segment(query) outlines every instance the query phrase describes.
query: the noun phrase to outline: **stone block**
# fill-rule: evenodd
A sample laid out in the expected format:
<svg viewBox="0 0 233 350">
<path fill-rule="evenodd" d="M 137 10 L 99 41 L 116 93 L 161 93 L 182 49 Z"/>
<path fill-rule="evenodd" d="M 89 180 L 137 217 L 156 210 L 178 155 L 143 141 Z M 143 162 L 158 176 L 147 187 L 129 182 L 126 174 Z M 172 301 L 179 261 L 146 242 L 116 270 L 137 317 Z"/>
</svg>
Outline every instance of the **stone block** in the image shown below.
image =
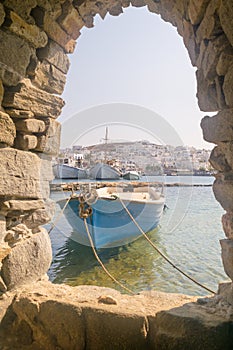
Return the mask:
<svg viewBox="0 0 233 350">
<path fill-rule="evenodd" d="M 219 297 L 220 295 L 221 300 L 226 301 L 228 304 L 233 305 L 233 284 L 230 282 L 226 281 L 219 284 L 218 293 Z"/>
<path fill-rule="evenodd" d="M 232 32 L 233 24 L 233 11 L 232 0 L 223 0 L 225 1 L 221 1 L 221 5 L 219 11 L 219 15 L 221 24 L 224 31 L 228 39 L 231 44 L 232 47 L 233 45 L 233 30 Z"/>
<path fill-rule="evenodd" d="M 122 12 L 123 14 L 123 10 L 122 7 L 120 3 L 116 4 L 116 5 L 111 7 L 108 12 L 109 12 L 110 15 L 115 16 L 119 16 Z M 132 1 L 131 2 L 132 4 Z"/>
<path fill-rule="evenodd" d="M 196 39 L 198 43 L 205 39 L 212 39 L 222 34 L 222 27 L 221 27 L 219 18 L 216 13 L 218 9 L 220 6 L 220 0 L 211 0 L 208 5 L 203 19 L 200 24 L 196 32 Z"/>
<path fill-rule="evenodd" d="M 34 135 L 26 135 L 19 133 L 17 133 L 17 136 L 15 140 L 15 145 L 14 143 L 15 148 L 26 151 L 31 150 L 36 148 L 37 144 L 37 137 Z"/>
<path fill-rule="evenodd" d="M 61 124 L 58 122 L 54 120 L 50 119 L 49 122 L 49 126 L 47 130 L 46 135 L 39 136 L 37 146 L 35 150 L 39 152 L 41 152 L 52 155 L 57 155 L 59 151 L 60 143 L 61 128 Z"/>
<path fill-rule="evenodd" d="M 227 162 L 231 168 L 232 170 L 233 168 L 233 142 L 223 142 L 219 143 L 220 146 Z"/>
<path fill-rule="evenodd" d="M 229 211 L 233 211 L 233 175 L 231 180 L 227 180 L 224 175 L 219 175 L 214 182 L 213 186 L 213 190 L 216 200 L 220 203 L 224 210 Z"/>
<path fill-rule="evenodd" d="M 21 38 L 10 33 L 0 30 L 0 44 L 1 42 L 0 59 L 1 64 L 0 67 L 0 78 L 4 85 L 11 86 L 17 85 L 19 81 L 25 77 L 26 73 L 26 69 L 30 62 L 30 58 L 33 52 L 33 50 L 27 42 Z"/>
<path fill-rule="evenodd" d="M 25 240 L 21 241 L 14 247 L 12 249 L 10 253 L 4 260 L 2 266 L 2 277 L 8 289 L 9 290 L 23 285 L 29 283 L 39 280 L 47 271 L 50 265 L 52 260 L 52 256 L 51 243 L 48 234 L 46 230 L 41 228 L 41 231 L 33 235 L 29 238 Z"/>
<path fill-rule="evenodd" d="M 57 21 L 66 32 L 67 33 L 75 40 L 80 36 L 80 31 L 84 25 L 82 18 L 79 13 L 73 5 L 67 2 L 65 2 L 62 8 L 63 9 L 62 14 L 58 19 Z"/>
<path fill-rule="evenodd" d="M 205 116 L 202 120 L 201 122 L 201 126 L 203 133 L 203 138 L 208 142 L 216 143 L 216 144 L 220 142 L 228 142 L 233 140 L 233 109 L 227 109 L 220 112 L 216 115 L 212 117 Z"/>
<path fill-rule="evenodd" d="M 1 215 L 0 216 L 0 245 L 4 240 L 4 239 L 6 232 L 6 220 L 5 216 Z"/>
<path fill-rule="evenodd" d="M 16 136 L 16 130 L 15 125 L 11 118 L 10 119 L 9 115 L 1 111 L 0 112 L 0 143 L 3 143 L 9 146 L 12 146 L 14 142 L 14 140 Z"/>
<path fill-rule="evenodd" d="M 190 0 L 188 8 L 188 15 L 192 24 L 195 25 L 199 24 L 202 20 L 204 16 L 206 9 L 209 3 L 209 0 Z"/>
<path fill-rule="evenodd" d="M 26 211 L 30 211 L 40 209 L 45 209 L 45 202 L 42 200 L 9 200 L 2 202 L 2 210 L 4 210 L 8 212 L 11 211 L 19 211 L 23 212 Z M 1 217 L 0 215 L 0 219 L 1 221 Z"/>
<path fill-rule="evenodd" d="M 199 69 L 196 73 L 197 83 L 197 93 L 198 103 L 200 110 L 208 112 L 214 112 L 220 109 L 218 105 L 218 99 L 215 82 L 210 83 L 204 76 L 203 71 Z"/>
<path fill-rule="evenodd" d="M 233 240 L 229 239 L 221 239 L 220 242 L 222 250 L 222 258 L 224 269 L 226 273 L 231 280 L 233 280 Z"/>
<path fill-rule="evenodd" d="M 32 85 L 30 79 L 25 79 L 14 88 L 9 88 L 5 93 L 3 101 L 3 106 L 9 108 L 26 110 L 32 112 L 36 116 L 42 117 L 46 116 L 54 118 L 58 117 L 60 115 L 62 107 L 64 106 L 64 101 L 59 97 L 46 92 L 39 89 Z"/>
<path fill-rule="evenodd" d="M 48 36 L 58 44 L 64 49 L 66 53 L 73 53 L 76 45 L 75 40 L 63 30 L 59 24 L 52 17 L 48 12 L 45 12 L 44 17 L 43 27 Z"/>
<path fill-rule="evenodd" d="M 22 198 L 30 198 L 34 199 L 41 198 L 40 179 L 40 173 L 41 161 L 35 154 L 10 148 L 0 149 L 0 197 L 15 197 L 15 199 Z"/>
<path fill-rule="evenodd" d="M 223 228 L 227 238 L 233 240 L 233 212 L 231 211 L 229 212 L 228 212 L 222 216 L 222 222 Z"/>
<path fill-rule="evenodd" d="M 54 66 L 47 61 L 46 60 L 41 63 L 38 64 L 33 79 L 33 83 L 40 88 L 50 93 L 61 94 L 63 92 L 66 80 L 66 77 L 63 72 L 62 72 Z"/>
<path fill-rule="evenodd" d="M 209 161 L 213 168 L 219 171 L 226 172 L 230 171 L 231 169 L 231 168 L 227 161 L 223 151 L 222 151 L 221 147 L 217 146 L 211 152 Z"/>
<path fill-rule="evenodd" d="M 160 7 L 160 3 L 159 2 L 155 2 L 152 0 L 146 0 L 146 3 L 149 11 L 153 13 L 159 14 Z M 123 7 L 125 6 L 123 5 L 122 5 Z"/>
<path fill-rule="evenodd" d="M 52 156 L 42 153 L 37 153 L 38 158 L 40 158 L 41 167 L 40 172 L 40 178 L 44 181 L 50 181 L 54 179 L 54 177 L 52 169 L 52 164 L 51 162 Z"/>
<path fill-rule="evenodd" d="M 225 100 L 225 96 L 223 92 L 223 82 L 224 78 L 222 77 L 216 76 L 216 78 L 214 80 L 216 91 L 216 96 L 217 102 L 219 109 L 219 110 L 223 110 L 227 108 L 226 102 Z"/>
<path fill-rule="evenodd" d="M 5 13 L 4 8 L 2 3 L 0 3 L 0 27 L 4 21 L 5 17 Z"/>
<path fill-rule="evenodd" d="M 225 76 L 227 73 L 230 67 L 233 62 L 233 48 L 227 48 L 221 53 L 216 67 L 217 74 L 220 76 Z"/>
<path fill-rule="evenodd" d="M 46 59 L 46 60 L 54 66 L 58 68 L 59 70 L 65 74 L 68 72 L 70 64 L 68 57 L 65 53 L 62 47 L 57 44 L 57 43 L 50 39 L 46 47 L 38 50 L 38 56 L 41 61 Z"/>
<path fill-rule="evenodd" d="M 0 81 L 0 106 L 1 106 L 4 94 L 4 89 L 1 79 Z"/>
<path fill-rule="evenodd" d="M 11 248 L 8 244 L 4 242 L 5 243 L 1 243 L 0 246 L 0 264 L 4 258 L 11 252 Z"/>
<path fill-rule="evenodd" d="M 7 20 L 5 24 L 9 30 L 18 36 L 26 40 L 27 41 L 36 48 L 43 47 L 47 44 L 48 39 L 46 33 L 44 32 L 39 28 L 35 25 L 29 24 L 24 21 L 20 16 L 14 12 L 10 10 L 7 16 Z"/>
<path fill-rule="evenodd" d="M 38 227 L 46 224 L 50 222 L 53 218 L 55 214 L 55 202 L 49 199 L 47 199 L 44 203 L 44 208 L 38 209 L 29 214 L 24 216 L 24 218 L 22 218 L 22 223 L 26 225 L 29 228 L 33 230 L 37 229 Z"/>
<path fill-rule="evenodd" d="M 230 107 L 232 108 L 233 106 L 233 70 L 233 63 L 232 63 L 227 72 L 224 78 L 223 88 L 223 92 L 225 97 L 226 104 Z"/>
<path fill-rule="evenodd" d="M 21 118 L 25 119 L 28 118 L 33 118 L 35 114 L 30 111 L 14 109 L 7 108 L 6 111 L 11 117 L 12 118 L 18 118 L 22 119 Z"/>
<path fill-rule="evenodd" d="M 17 119 L 15 120 L 15 124 L 17 131 L 28 133 L 41 133 L 45 131 L 45 125 L 44 121 L 32 118 L 28 119 Z"/>
<path fill-rule="evenodd" d="M 134 7 L 142 7 L 146 5 L 145 2 L 145 0 L 131 0 L 131 5 Z"/>
<path fill-rule="evenodd" d="M 219 60 L 220 54 L 229 47 L 229 43 L 225 35 L 224 34 L 219 36 L 216 39 L 209 41 L 202 61 L 202 68 L 204 76 L 204 78 L 210 80 L 208 81 L 213 81 L 217 75 L 216 70 L 217 65 Z"/>
<path fill-rule="evenodd" d="M 8 0 L 4 0 L 4 5 L 8 8 L 14 11 L 28 23 L 30 23 L 34 24 L 35 21 L 31 15 L 31 10 L 35 7 L 37 6 L 37 0 L 26 0 L 22 1 Z"/>
</svg>

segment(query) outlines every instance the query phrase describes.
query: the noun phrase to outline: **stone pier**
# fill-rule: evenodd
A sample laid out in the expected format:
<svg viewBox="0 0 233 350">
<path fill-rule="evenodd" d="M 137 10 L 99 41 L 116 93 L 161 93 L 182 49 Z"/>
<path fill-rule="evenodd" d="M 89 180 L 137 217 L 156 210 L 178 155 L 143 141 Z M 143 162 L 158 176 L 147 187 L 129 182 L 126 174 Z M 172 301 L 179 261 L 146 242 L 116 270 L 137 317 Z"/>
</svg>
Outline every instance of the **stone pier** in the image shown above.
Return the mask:
<svg viewBox="0 0 233 350">
<path fill-rule="evenodd" d="M 45 322 L 46 306 L 56 317 L 65 312 L 80 323 L 80 337 L 75 344 L 76 335 L 70 331 L 68 338 L 54 343 L 54 348 L 69 349 L 83 349 L 84 332 L 89 332 L 95 339 L 97 332 L 95 320 L 102 321 L 102 310 L 95 311 L 78 307 L 59 296 L 59 303 L 54 303 L 53 298 L 57 287 L 48 284 L 48 293 L 41 292 L 35 283 L 44 279 L 52 258 L 50 241 L 46 230 L 41 227 L 52 219 L 53 212 L 53 204 L 49 199 L 49 182 L 52 178 L 51 159 L 58 153 L 61 127 L 56 118 L 60 115 L 64 102 L 60 96 L 63 92 L 69 67 L 68 55 L 73 53 L 82 26 L 93 27 L 93 18 L 97 13 L 104 19 L 107 13 L 114 16 L 120 15 L 126 7 L 131 5 L 137 7 L 146 6 L 148 10 L 174 26 L 182 37 L 190 58 L 190 64 L 196 67 L 197 97 L 200 109 L 208 113 L 201 122 L 204 139 L 217 145 L 211 153 L 210 162 L 217 171 L 213 187 L 214 195 L 226 212 L 222 219 L 223 229 L 227 237 L 221 241 L 223 266 L 227 275 L 233 282 L 233 69 L 233 0 L 54 0 L 3 0 L 0 4 L 0 40 L 1 44 L 0 57 L 0 288 L 3 306 L 2 324 L 8 331 L 8 337 L 17 339 L 20 349 L 52 349 L 49 337 L 58 337 L 58 326 L 50 320 L 50 324 L 41 326 L 40 322 L 41 318 Z M 162 313 L 154 323 L 151 311 L 149 319 L 130 317 L 130 328 L 140 329 L 140 337 L 154 345 L 146 348 L 158 348 L 157 340 L 151 341 L 150 337 L 144 337 L 148 323 L 160 340 L 159 349 L 182 349 L 180 341 L 167 345 L 168 339 L 175 331 L 173 312 L 169 312 L 169 326 L 165 325 Z M 219 299 L 216 305 L 224 307 L 224 301 L 233 305 L 233 284 L 230 282 L 219 287 Z M 194 341 L 192 346 L 188 344 L 188 331 L 186 327 L 189 321 L 187 307 L 178 311 L 183 323 L 180 332 L 180 339 L 186 336 L 186 348 L 204 349 Z M 226 340 L 232 325 L 227 317 L 222 321 L 223 327 L 218 328 L 217 322 L 212 330 L 222 328 Z M 229 342 L 220 344 L 216 337 L 216 342 L 206 343 L 214 349 L 227 349 Z M 114 314 L 110 310 L 105 320 L 114 318 L 121 319 L 118 313 Z M 33 283 L 36 293 L 29 286 L 23 297 L 24 286 Z M 6 326 L 13 321 L 12 334 Z M 87 349 L 94 349 L 94 343 L 88 343 Z M 120 336 L 117 332 L 112 334 L 111 339 Z M 87 330 L 82 329 L 83 316 Z M 215 116 L 209 117 L 208 112 L 216 112 Z M 202 330 L 194 325 L 198 335 Z M 17 297 L 13 298 L 14 290 L 18 291 Z M 50 334 L 44 330 L 51 326 Z M 199 311 L 194 311 L 197 319 Z M 42 299 L 37 301 L 40 293 Z M 92 291 L 87 289 L 87 294 Z"/>
</svg>

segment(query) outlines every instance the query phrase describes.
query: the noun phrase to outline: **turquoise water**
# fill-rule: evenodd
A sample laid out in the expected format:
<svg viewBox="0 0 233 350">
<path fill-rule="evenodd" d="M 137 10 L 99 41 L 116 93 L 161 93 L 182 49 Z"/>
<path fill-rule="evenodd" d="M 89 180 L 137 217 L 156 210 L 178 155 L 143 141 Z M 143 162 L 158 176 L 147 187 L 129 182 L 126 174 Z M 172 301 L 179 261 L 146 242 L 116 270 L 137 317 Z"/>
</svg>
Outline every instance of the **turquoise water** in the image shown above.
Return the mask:
<svg viewBox="0 0 233 350">
<path fill-rule="evenodd" d="M 221 225 L 221 218 L 223 210 L 214 198 L 212 187 L 165 187 L 166 203 L 168 207 L 162 218 L 160 227 L 150 237 L 160 250 L 170 258 L 177 266 L 208 287 L 216 291 L 219 282 L 227 279 L 222 266 L 219 239 L 225 238 Z M 143 237 L 126 246 L 112 249 L 103 249 L 98 251 L 100 257 L 109 271 L 122 283 L 135 292 L 146 290 L 155 289 L 159 291 L 200 295 L 204 295 L 208 293 L 184 277 L 172 267 L 150 246 Z M 49 272 L 50 279 L 56 283 L 65 283 L 70 285 L 91 284 L 119 289 L 104 272 L 94 257 L 90 247 L 82 246 L 70 239 L 72 230 L 65 218 L 61 217 L 56 227 L 51 234 L 53 250 L 53 262 Z M 212 184 L 213 177 L 180 177 L 166 177 L 166 183 L 174 182 L 208 184 Z M 56 200 L 67 194 L 54 192 L 51 197 Z"/>
</svg>

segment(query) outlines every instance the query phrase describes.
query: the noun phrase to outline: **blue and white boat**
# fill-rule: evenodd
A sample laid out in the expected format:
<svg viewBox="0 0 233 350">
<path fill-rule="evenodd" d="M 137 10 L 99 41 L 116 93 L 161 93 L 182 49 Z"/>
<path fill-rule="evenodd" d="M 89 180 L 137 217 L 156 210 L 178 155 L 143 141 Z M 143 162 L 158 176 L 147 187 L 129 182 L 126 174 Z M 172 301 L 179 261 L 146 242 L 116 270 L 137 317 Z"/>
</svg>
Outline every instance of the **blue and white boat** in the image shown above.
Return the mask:
<svg viewBox="0 0 233 350">
<path fill-rule="evenodd" d="M 125 206 L 145 233 L 152 231 L 158 226 L 160 218 L 163 212 L 164 204 L 164 196 L 153 188 L 146 187 L 134 188 L 133 192 L 124 192 L 122 188 L 105 187 L 97 190 L 98 199 L 95 203 L 91 205 L 93 211 L 91 216 L 87 220 L 89 230 L 94 244 L 96 248 L 106 248 L 115 247 L 127 244 L 142 236 L 139 230 L 127 212 Z M 83 245 L 90 245 L 83 219 L 79 217 L 79 208 L 80 204 L 78 196 L 76 198 L 72 198 L 69 202 L 64 211 L 64 215 L 69 223 L 73 228 L 72 239 Z M 64 208 L 67 199 L 58 201 L 59 207 Z"/>
</svg>

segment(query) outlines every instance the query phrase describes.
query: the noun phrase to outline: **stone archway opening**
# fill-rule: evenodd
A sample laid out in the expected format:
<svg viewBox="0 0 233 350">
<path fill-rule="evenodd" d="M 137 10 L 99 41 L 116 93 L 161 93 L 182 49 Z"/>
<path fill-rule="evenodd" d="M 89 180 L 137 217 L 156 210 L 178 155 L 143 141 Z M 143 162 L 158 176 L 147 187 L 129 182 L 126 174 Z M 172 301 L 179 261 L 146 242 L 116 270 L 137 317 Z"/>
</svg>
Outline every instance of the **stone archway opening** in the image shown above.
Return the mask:
<svg viewBox="0 0 233 350">
<path fill-rule="evenodd" d="M 98 12 L 103 19 L 107 13 L 116 16 L 122 13 L 122 8 L 132 5 L 136 7 L 147 6 L 149 11 L 161 15 L 162 19 L 169 22 L 177 28 L 178 33 L 182 36 L 193 66 L 197 67 L 197 96 L 200 109 L 207 112 L 219 111 L 213 118 L 205 117 L 201 123 L 204 139 L 217 145 L 211 155 L 211 163 L 218 172 L 213 188 L 215 196 L 227 213 L 223 217 L 223 228 L 227 238 L 221 241 L 223 265 L 228 276 L 233 280 L 233 226 L 232 173 L 233 163 L 232 152 L 233 136 L 232 132 L 233 98 L 232 90 L 233 74 L 233 47 L 232 25 L 233 17 L 231 0 L 205 0 L 199 1 L 189 0 L 121 0 L 117 1 L 105 0 L 100 1 L 82 0 L 30 0 L 23 2 L 12 0 L 3 0 L 0 5 L 0 40 L 2 47 L 0 54 L 0 100 L 1 104 L 0 117 L 0 200 L 0 248 L 1 266 L 0 289 L 4 293 L 41 279 L 47 271 L 51 261 L 51 248 L 47 234 L 41 226 L 50 220 L 53 210 L 53 205 L 49 199 L 49 182 L 52 178 L 51 159 L 59 150 L 60 125 L 55 119 L 60 115 L 64 102 L 58 95 L 63 91 L 69 66 L 68 54 L 74 52 L 75 42 L 83 26 L 92 27 L 94 17 Z M 39 306 L 40 317 L 51 306 L 49 300 L 44 311 L 42 304 L 25 301 L 21 297 L 13 306 L 17 333 L 30 334 L 28 338 L 20 338 L 21 344 L 33 346 L 32 332 L 38 340 L 45 331 L 46 325 L 38 327 L 34 325 L 31 316 Z M 149 340 L 147 331 L 148 319 L 141 315 L 143 320 L 138 323 L 142 338 L 137 342 L 145 347 Z M 223 286 L 227 300 L 232 303 L 232 282 Z M 56 341 L 63 348 L 70 348 L 64 334 Z M 48 347 L 49 341 L 47 337 L 41 344 Z M 82 315 L 87 320 L 89 316 L 86 310 Z M 152 330 L 157 320 L 149 326 Z M 27 303 L 26 312 L 21 312 Z M 28 305 L 34 305 L 32 311 Z M 161 324 L 160 331 L 165 326 Z"/>
</svg>

